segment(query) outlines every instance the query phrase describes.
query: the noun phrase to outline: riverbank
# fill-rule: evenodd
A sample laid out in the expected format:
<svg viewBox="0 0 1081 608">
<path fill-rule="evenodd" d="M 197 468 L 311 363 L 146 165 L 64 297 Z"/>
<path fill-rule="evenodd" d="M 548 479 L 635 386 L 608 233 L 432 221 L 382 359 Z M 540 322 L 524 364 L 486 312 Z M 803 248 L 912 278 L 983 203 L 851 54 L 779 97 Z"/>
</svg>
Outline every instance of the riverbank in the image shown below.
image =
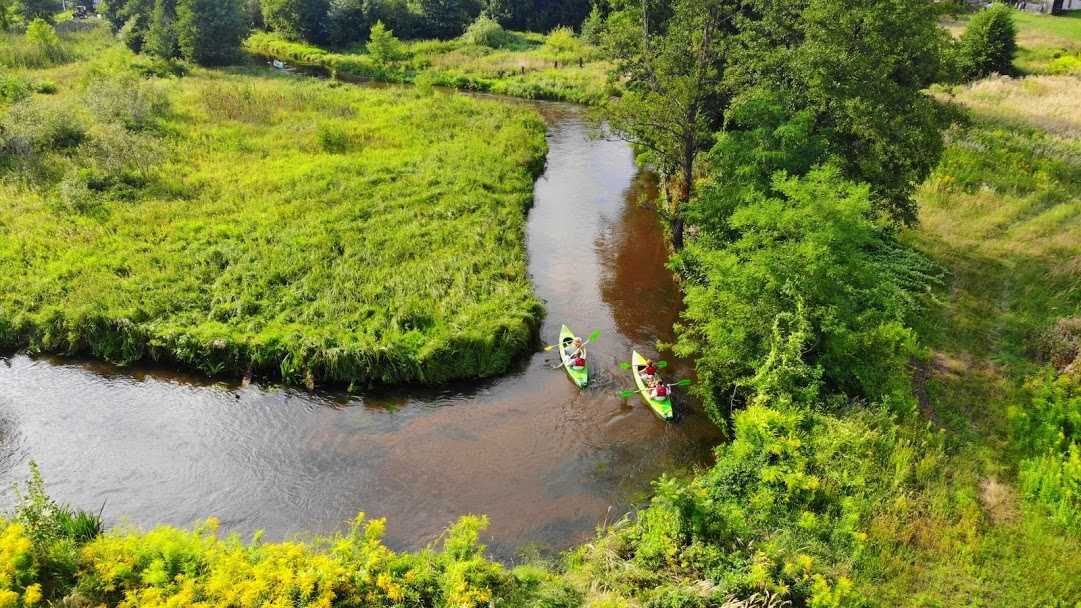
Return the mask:
<svg viewBox="0 0 1081 608">
<path fill-rule="evenodd" d="M 388 65 L 378 65 L 363 47 L 341 52 L 335 52 L 304 43 L 287 40 L 276 34 L 263 32 L 254 34 L 245 41 L 246 50 L 256 56 L 281 60 L 292 66 L 318 69 L 333 77 L 348 81 L 372 81 L 414 83 L 537 100 L 563 101 L 589 105 L 598 103 L 619 92 L 607 83 L 611 65 L 600 58 L 598 50 L 568 34 L 557 44 L 542 34 L 507 32 L 510 40 L 501 48 L 472 44 L 460 39 L 447 41 L 406 41 L 401 44 L 398 57 Z"/>
<path fill-rule="evenodd" d="M 524 228 L 535 179 L 542 171 L 546 151 L 543 122 L 530 110 L 442 93 L 418 94 L 360 89 L 254 71 L 213 72 L 196 69 L 183 78 L 147 76 L 143 64 L 115 43 L 84 62 L 65 55 L 51 67 L 11 72 L 14 79 L 51 82 L 50 94 L 33 93 L 5 102 L 2 193 L 6 202 L 0 223 L 0 347 L 46 353 L 89 354 L 121 365 L 147 359 L 218 375 L 262 374 L 298 384 L 434 383 L 501 374 L 532 345 L 543 312 L 526 275 Z"/>
</svg>

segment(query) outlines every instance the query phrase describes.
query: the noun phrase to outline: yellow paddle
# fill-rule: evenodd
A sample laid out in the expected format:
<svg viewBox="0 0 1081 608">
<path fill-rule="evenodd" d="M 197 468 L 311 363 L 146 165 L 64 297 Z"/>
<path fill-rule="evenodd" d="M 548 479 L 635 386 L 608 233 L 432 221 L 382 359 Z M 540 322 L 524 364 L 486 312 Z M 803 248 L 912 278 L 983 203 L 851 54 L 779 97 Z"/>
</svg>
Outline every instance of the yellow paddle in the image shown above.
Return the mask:
<svg viewBox="0 0 1081 608">
<path fill-rule="evenodd" d="M 600 330 L 595 330 L 589 337 L 586 342 L 595 342 L 601 335 Z M 544 348 L 544 352 L 550 352 L 554 349 L 560 345 L 549 345 Z"/>
</svg>

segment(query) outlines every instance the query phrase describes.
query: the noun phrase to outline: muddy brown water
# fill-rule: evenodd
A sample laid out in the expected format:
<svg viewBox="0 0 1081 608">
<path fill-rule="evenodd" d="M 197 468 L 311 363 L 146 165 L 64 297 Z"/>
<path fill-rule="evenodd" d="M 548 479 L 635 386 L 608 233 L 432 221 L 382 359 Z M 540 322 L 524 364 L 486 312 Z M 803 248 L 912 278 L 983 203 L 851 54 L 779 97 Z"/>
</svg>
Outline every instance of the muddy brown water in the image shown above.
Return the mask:
<svg viewBox="0 0 1081 608">
<path fill-rule="evenodd" d="M 159 524 L 186 526 L 213 514 L 221 519 L 223 530 L 247 535 L 258 529 L 277 539 L 342 531 L 357 512 L 388 519 L 387 544 L 399 549 L 416 549 L 436 540 L 444 528 L 462 514 L 486 513 L 492 521 L 484 539 L 495 557 L 511 561 L 524 546 L 553 552 L 588 539 L 603 522 L 616 519 L 642 501 L 658 475 L 707 463 L 718 433 L 685 398 L 678 424 L 663 424 L 637 397 L 624 400 L 615 393 L 633 384 L 628 372 L 619 367 L 634 346 L 654 355 L 657 340 L 668 340 L 681 303 L 671 275 L 664 267 L 666 253 L 655 215 L 634 202 L 656 195 L 655 182 L 637 169 L 626 143 L 592 140 L 579 108 L 558 104 L 535 104 L 548 123 L 550 150 L 547 171 L 537 183 L 528 225 L 530 272 L 547 310 L 541 337 L 554 340 L 563 321 L 584 335 L 599 328 L 603 336 L 590 352 L 595 372 L 590 389 L 578 391 L 550 353 L 536 352 L 508 376 L 482 383 L 431 390 L 384 390 L 360 396 L 329 392 L 315 394 L 283 387 L 221 383 L 175 372 L 113 367 L 98 363 L 13 356 L 0 361 L 0 506 L 10 509 L 15 497 L 9 486 L 27 477 L 29 460 L 39 463 L 52 496 L 82 509 L 104 509 L 108 523 L 127 522 L 144 528 Z M 671 376 L 689 375 L 687 363 L 672 360 Z"/>
</svg>

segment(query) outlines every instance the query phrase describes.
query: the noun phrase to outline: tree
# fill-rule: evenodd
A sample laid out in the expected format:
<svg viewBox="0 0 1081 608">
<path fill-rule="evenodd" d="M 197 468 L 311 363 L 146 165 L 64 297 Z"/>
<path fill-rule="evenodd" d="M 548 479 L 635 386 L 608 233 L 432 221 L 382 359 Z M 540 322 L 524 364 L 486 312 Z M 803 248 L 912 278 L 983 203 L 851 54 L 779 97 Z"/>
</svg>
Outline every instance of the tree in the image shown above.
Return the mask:
<svg viewBox="0 0 1081 608">
<path fill-rule="evenodd" d="M 455 38 L 463 34 L 467 26 L 481 13 L 483 6 L 479 0 L 416 0 L 424 23 L 425 35 L 442 39 L 448 39 Z"/>
<path fill-rule="evenodd" d="M 370 27 L 364 8 L 364 0 L 331 0 L 328 15 L 328 40 L 333 46 L 344 47 L 363 40 Z"/>
<path fill-rule="evenodd" d="M 263 17 L 267 26 L 289 38 L 296 40 L 301 40 L 319 44 L 326 42 L 327 30 L 327 17 L 330 7 L 329 0 L 262 0 Z"/>
<path fill-rule="evenodd" d="M 915 353 L 916 337 L 907 324 L 920 308 L 918 294 L 930 288 L 933 274 L 930 263 L 896 243 L 888 230 L 876 224 L 871 217 L 872 197 L 869 185 L 847 181 L 838 167 L 828 166 L 813 169 L 804 177 L 791 177 L 782 172 L 775 175 L 769 196 L 750 192 L 728 219 L 732 235 L 721 248 L 710 237 L 694 241 L 674 261 L 685 277 L 686 307 L 679 329 L 678 354 L 697 358 L 702 396 L 711 415 L 721 421 L 733 390 L 746 399 L 781 389 L 790 396 L 817 396 L 820 385 L 833 392 L 873 399 L 912 397 L 905 366 Z"/>
<path fill-rule="evenodd" d="M 203 65 L 219 65 L 231 62 L 239 56 L 241 44 L 248 32 L 248 21 L 246 8 L 242 0 L 179 0 L 177 8 L 177 34 L 181 53 L 185 59 Z"/>
<path fill-rule="evenodd" d="M 60 39 L 52 24 L 41 18 L 36 18 L 27 26 L 26 37 L 29 41 L 38 46 L 44 48 L 55 48 L 61 45 Z"/>
<path fill-rule="evenodd" d="M 17 11 L 18 9 L 16 0 L 0 0 L 0 32 L 6 31 L 10 30 L 17 19 Z"/>
<path fill-rule="evenodd" d="M 53 22 L 56 13 L 60 11 L 61 7 L 58 0 L 20 0 L 22 18 L 27 25 L 35 19 L 42 19 L 49 23 Z"/>
<path fill-rule="evenodd" d="M 179 56 L 179 44 L 176 29 L 176 0 L 156 0 L 150 19 L 150 23 L 145 40 L 144 49 L 148 52 L 165 59 L 171 59 Z"/>
<path fill-rule="evenodd" d="M 813 118 L 813 131 L 823 139 L 819 157 L 812 160 L 809 166 L 835 158 L 847 178 L 871 184 L 875 213 L 897 224 L 914 224 L 918 211 L 912 194 L 938 162 L 942 149 L 943 113 L 938 104 L 922 91 L 945 75 L 944 52 L 949 43 L 947 34 L 937 25 L 938 10 L 932 0 L 853 0 L 842 4 L 831 0 L 800 0 L 782 3 L 754 0 L 753 13 L 742 20 L 728 50 L 725 90 L 735 97 L 768 91 L 791 116 L 806 112 Z"/>
<path fill-rule="evenodd" d="M 377 21 L 371 28 L 367 50 L 371 58 L 380 69 L 385 69 L 392 62 L 398 58 L 400 51 L 400 43 L 391 30 L 387 28 L 381 21 Z"/>
<path fill-rule="evenodd" d="M 633 144 L 648 155 L 648 160 L 660 174 L 665 187 L 665 206 L 659 210 L 669 223 L 673 245 L 678 252 L 684 245 L 684 206 L 694 197 L 694 164 L 698 153 L 708 148 L 712 140 L 711 115 L 723 109 L 724 99 L 718 88 L 723 71 L 723 29 L 733 10 L 726 0 L 675 0 L 671 5 L 672 15 L 659 25 L 646 9 L 638 7 L 622 11 L 610 19 L 607 46 L 616 57 L 619 75 L 627 81 L 625 94 L 605 108 L 605 115 L 611 132 Z"/>
<path fill-rule="evenodd" d="M 1016 29 L 1012 9 L 1005 4 L 997 3 L 990 8 L 982 11 L 973 16 L 959 43 L 958 52 L 958 61 L 962 76 L 969 80 L 979 79 L 995 73 L 1002 74 L 1010 74 L 1013 70 L 1013 60 L 1017 50 L 1016 39 Z"/>
</svg>

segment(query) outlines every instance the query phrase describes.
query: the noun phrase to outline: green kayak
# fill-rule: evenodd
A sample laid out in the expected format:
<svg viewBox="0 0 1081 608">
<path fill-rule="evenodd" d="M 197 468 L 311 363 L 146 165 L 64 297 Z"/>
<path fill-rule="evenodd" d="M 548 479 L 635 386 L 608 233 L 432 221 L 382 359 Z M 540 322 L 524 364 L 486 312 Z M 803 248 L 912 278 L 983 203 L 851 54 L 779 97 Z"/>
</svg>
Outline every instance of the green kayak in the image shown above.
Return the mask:
<svg viewBox="0 0 1081 608">
<path fill-rule="evenodd" d="M 572 350 L 568 348 L 576 336 L 566 325 L 562 325 L 560 335 L 559 350 L 562 363 L 568 374 L 571 378 L 578 386 L 583 388 L 587 386 L 589 374 L 588 363 L 582 368 L 577 368 L 572 366 L 569 357 Z"/>
<path fill-rule="evenodd" d="M 640 371 L 646 367 L 647 359 L 643 357 L 636 351 L 632 351 L 632 371 L 639 393 L 649 406 L 662 420 L 669 421 L 674 420 L 674 413 L 670 394 L 663 400 L 658 400 L 651 397 L 650 391 L 645 382 Z"/>
</svg>

